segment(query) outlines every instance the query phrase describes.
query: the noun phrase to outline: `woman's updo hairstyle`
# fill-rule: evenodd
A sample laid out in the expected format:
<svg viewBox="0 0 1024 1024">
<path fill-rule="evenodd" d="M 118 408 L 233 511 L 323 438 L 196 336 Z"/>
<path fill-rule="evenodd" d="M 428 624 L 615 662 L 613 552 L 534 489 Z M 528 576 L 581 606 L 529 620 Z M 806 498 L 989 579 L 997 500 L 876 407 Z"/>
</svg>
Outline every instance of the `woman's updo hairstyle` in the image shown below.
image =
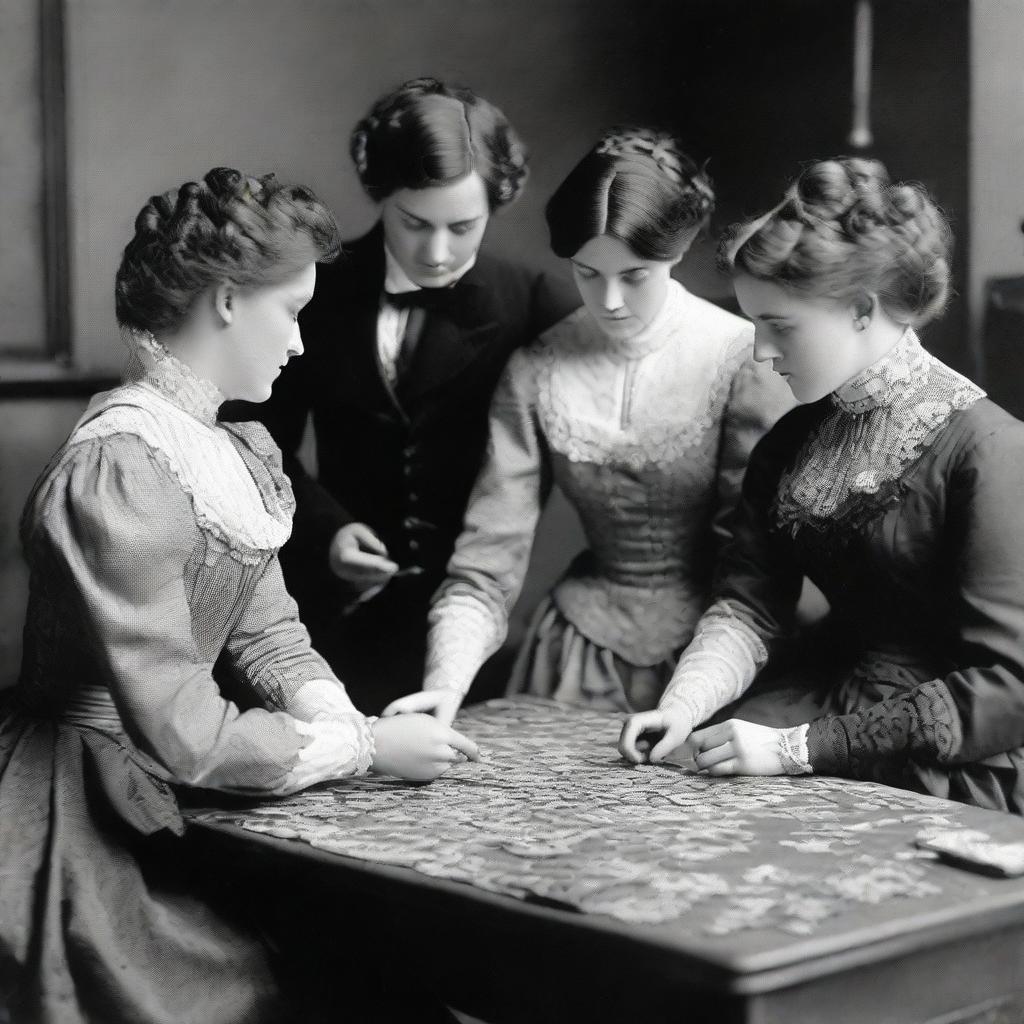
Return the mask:
<svg viewBox="0 0 1024 1024">
<path fill-rule="evenodd" d="M 851 302 L 860 294 L 876 294 L 883 310 L 897 322 L 919 327 L 941 313 L 949 294 L 951 237 L 950 226 L 923 186 L 915 183 L 892 183 L 882 163 L 859 158 L 840 158 L 812 164 L 799 175 L 778 207 L 759 218 L 730 228 L 719 247 L 719 263 L 726 272 L 746 274 L 807 294 Z"/>
<path fill-rule="evenodd" d="M 151 198 L 135 219 L 135 234 L 124 250 L 115 281 L 116 318 L 125 327 L 157 334 L 179 328 L 198 296 L 209 287 L 226 280 L 247 288 L 280 283 L 313 262 L 330 259 L 340 250 L 340 233 L 332 213 L 304 186 L 280 182 L 271 174 L 253 178 L 230 168 L 214 168 L 200 183 L 190 182 Z"/>
<path fill-rule="evenodd" d="M 485 183 L 490 209 L 510 204 L 522 191 L 528 174 L 526 149 L 502 111 L 466 88 L 448 85 L 430 77 L 411 80 L 378 100 L 368 115 L 358 123 L 351 138 L 350 152 L 364 190 L 377 203 L 400 189 L 419 189 L 450 184 L 476 170 Z"/>
<path fill-rule="evenodd" d="M 607 234 L 626 244 L 639 258 L 661 261 L 678 261 L 713 211 L 715 199 L 712 183 L 706 173 L 682 149 L 678 140 L 668 132 L 640 127 L 614 128 L 603 134 L 596 146 L 579 162 L 549 200 L 545 211 L 553 250 L 559 257 L 570 258 L 592 238 Z"/>
</svg>

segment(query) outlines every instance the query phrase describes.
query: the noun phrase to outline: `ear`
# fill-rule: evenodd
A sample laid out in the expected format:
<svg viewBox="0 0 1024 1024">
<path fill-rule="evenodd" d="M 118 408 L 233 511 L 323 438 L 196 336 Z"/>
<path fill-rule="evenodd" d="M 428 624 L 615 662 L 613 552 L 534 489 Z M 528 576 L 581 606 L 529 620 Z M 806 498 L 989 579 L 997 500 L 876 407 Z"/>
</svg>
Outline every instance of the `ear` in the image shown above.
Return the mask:
<svg viewBox="0 0 1024 1024">
<path fill-rule="evenodd" d="M 850 305 L 850 309 L 855 328 L 859 331 L 866 330 L 877 312 L 878 306 L 877 296 L 873 293 L 862 292 L 855 296 Z"/>
<path fill-rule="evenodd" d="M 233 322 L 234 314 L 234 304 L 236 293 L 236 287 L 232 282 L 224 281 L 215 287 L 213 293 L 213 300 L 214 310 L 222 325 L 227 326 Z"/>
</svg>

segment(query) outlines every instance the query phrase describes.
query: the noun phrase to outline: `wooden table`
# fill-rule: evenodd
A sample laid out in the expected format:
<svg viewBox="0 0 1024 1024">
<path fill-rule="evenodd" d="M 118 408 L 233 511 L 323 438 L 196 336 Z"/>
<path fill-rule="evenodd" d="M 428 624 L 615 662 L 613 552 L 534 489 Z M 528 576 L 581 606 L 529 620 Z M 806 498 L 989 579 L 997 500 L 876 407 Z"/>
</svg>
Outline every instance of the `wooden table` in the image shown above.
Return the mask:
<svg viewBox="0 0 1024 1024">
<path fill-rule="evenodd" d="M 995 878 L 943 863 L 914 844 L 928 830 L 977 830 L 1001 841 L 1024 841 L 1024 821 L 870 783 L 825 778 L 713 779 L 675 768 L 627 767 L 615 753 L 620 717 L 522 699 L 477 705 L 460 715 L 459 726 L 482 745 L 487 762 L 462 764 L 428 787 L 370 778 L 325 786 L 276 803 L 189 811 L 189 840 L 197 850 L 238 870 L 288 872 L 322 894 L 326 916 L 369 906 L 432 968 L 452 1003 L 490 1021 L 591 1021 L 876 1024 L 1020 1024 L 1024 1019 L 1024 879 Z"/>
</svg>

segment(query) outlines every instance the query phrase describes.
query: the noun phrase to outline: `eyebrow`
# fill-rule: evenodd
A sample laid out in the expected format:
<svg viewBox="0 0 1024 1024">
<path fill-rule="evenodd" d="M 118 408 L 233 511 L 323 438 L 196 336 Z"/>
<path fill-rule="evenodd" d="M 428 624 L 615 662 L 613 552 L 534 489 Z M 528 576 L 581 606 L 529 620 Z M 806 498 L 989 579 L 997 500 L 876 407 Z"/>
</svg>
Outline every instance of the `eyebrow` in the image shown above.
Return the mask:
<svg viewBox="0 0 1024 1024">
<path fill-rule="evenodd" d="M 616 271 L 615 274 L 624 274 L 639 271 L 645 271 L 651 269 L 647 266 L 642 264 Z M 601 273 L 597 269 L 582 262 L 574 258 L 570 258 L 570 261 L 577 266 L 595 273 Z"/>
<path fill-rule="evenodd" d="M 402 214 L 410 219 L 423 224 L 429 224 L 432 222 L 422 218 L 396 203 L 397 207 Z M 474 223 L 482 217 L 483 213 L 474 216 L 451 222 L 447 226 L 452 227 Z"/>
</svg>

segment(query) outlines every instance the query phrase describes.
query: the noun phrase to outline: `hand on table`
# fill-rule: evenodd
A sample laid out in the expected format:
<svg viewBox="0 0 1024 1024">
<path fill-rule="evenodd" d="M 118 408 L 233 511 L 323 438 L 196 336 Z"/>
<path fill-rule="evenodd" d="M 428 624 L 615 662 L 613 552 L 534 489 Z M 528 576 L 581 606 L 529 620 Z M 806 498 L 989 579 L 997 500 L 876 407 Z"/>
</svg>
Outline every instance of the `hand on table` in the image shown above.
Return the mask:
<svg viewBox="0 0 1024 1024">
<path fill-rule="evenodd" d="M 454 689 L 443 687 L 409 694 L 390 703 L 381 713 L 382 717 L 413 713 L 425 713 L 433 715 L 438 721 L 447 726 L 451 725 L 461 705 L 463 695 Z"/>
<path fill-rule="evenodd" d="M 690 713 L 681 706 L 669 706 L 631 715 L 624 724 L 619 739 L 618 748 L 623 757 L 636 764 L 660 762 L 674 750 L 682 745 L 691 734 L 692 724 Z"/>
<path fill-rule="evenodd" d="M 736 775 L 764 776 L 787 774 L 787 769 L 783 757 L 784 745 L 781 737 L 784 731 L 738 719 L 731 719 L 725 722 L 695 731 L 690 737 L 695 763 L 699 769 L 715 776 Z"/>
<path fill-rule="evenodd" d="M 431 781 L 463 757 L 476 762 L 481 758 L 474 742 L 429 715 L 410 713 L 380 718 L 372 725 L 376 751 L 372 765 L 373 771 L 413 781 Z"/>
<path fill-rule="evenodd" d="M 384 587 L 399 569 L 399 565 L 389 558 L 386 546 L 366 524 L 353 521 L 337 531 L 330 544 L 328 555 L 331 571 L 338 577 L 363 592 L 366 597 Z"/>
</svg>

